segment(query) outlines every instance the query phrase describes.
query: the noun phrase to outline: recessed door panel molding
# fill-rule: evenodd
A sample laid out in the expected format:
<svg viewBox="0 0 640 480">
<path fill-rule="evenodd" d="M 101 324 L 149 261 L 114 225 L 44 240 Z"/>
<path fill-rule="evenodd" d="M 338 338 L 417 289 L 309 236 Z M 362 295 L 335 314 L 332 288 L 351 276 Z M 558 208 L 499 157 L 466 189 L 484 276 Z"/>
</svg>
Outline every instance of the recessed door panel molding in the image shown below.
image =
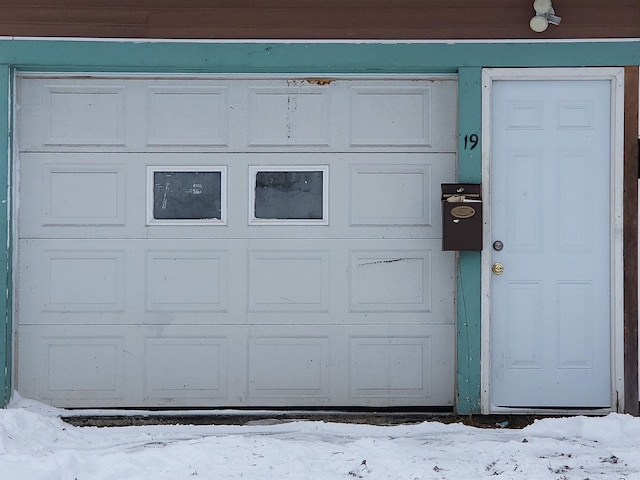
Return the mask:
<svg viewBox="0 0 640 480">
<path fill-rule="evenodd" d="M 330 123 L 331 117 L 329 96 L 326 88 L 307 87 L 249 87 L 249 109 L 250 113 L 249 126 L 249 146 L 285 146 L 289 145 L 312 146 L 329 146 L 331 142 L 330 137 Z"/>
<path fill-rule="evenodd" d="M 42 167 L 41 226 L 124 226 L 126 222 L 126 165 L 100 165 L 72 164 L 63 165 L 51 164 L 44 164 Z"/>
<path fill-rule="evenodd" d="M 352 87 L 351 92 L 351 145 L 392 146 L 431 146 L 431 90 L 429 86 L 419 87 Z"/>
<path fill-rule="evenodd" d="M 431 190 L 432 179 L 431 165 L 356 165 L 351 167 L 351 225 L 409 225 L 432 226 L 432 214 L 435 207 Z"/>
<path fill-rule="evenodd" d="M 41 255 L 40 269 L 41 273 L 41 311 L 73 312 L 122 311 L 124 307 L 124 272 L 125 252 L 120 250 L 44 250 Z"/>
<path fill-rule="evenodd" d="M 147 121 L 147 145 L 154 147 L 165 146 L 211 146 L 224 147 L 228 146 L 229 118 L 228 87 L 150 86 L 148 90 Z"/>
<path fill-rule="evenodd" d="M 394 398 L 401 403 L 407 403 L 412 398 L 427 398 L 431 402 L 447 404 L 446 391 L 439 386 L 446 382 L 450 374 L 448 366 L 454 359 L 454 351 L 449 349 L 440 341 L 454 335 L 453 328 L 445 326 L 434 326 L 424 330 L 407 329 L 408 336 L 397 335 L 389 332 L 387 327 L 372 328 L 367 334 L 351 331 L 349 335 L 349 364 L 348 377 L 350 397 L 364 403 L 368 401 L 374 404 L 384 398 Z"/>
<path fill-rule="evenodd" d="M 559 129 L 590 129 L 594 128 L 593 112 L 594 108 L 593 102 L 589 101 L 569 101 L 565 102 L 558 102 L 557 106 L 558 114 L 558 125 Z"/>
<path fill-rule="evenodd" d="M 539 129 L 543 128 L 543 102 L 534 100 L 528 101 L 522 101 L 508 100 L 506 107 L 506 129 Z"/>
<path fill-rule="evenodd" d="M 72 332 L 65 328 L 20 327 L 19 347 L 28 349 L 32 354 L 24 357 L 22 368 L 23 376 L 18 382 L 24 395 L 30 398 L 39 398 L 50 403 L 76 401 L 80 404 L 99 404 L 103 402 L 118 404 L 126 397 L 127 393 L 124 379 L 126 338 L 114 330 L 109 332 L 81 331 Z"/>
<path fill-rule="evenodd" d="M 249 296 L 249 308 L 250 312 L 270 311 L 293 312 L 328 312 L 330 303 L 329 290 L 329 267 L 330 253 L 325 250 L 312 251 L 304 250 L 286 249 L 288 250 L 249 250 L 249 272 L 248 276 Z"/>
<path fill-rule="evenodd" d="M 127 140 L 125 98 L 125 87 L 117 85 L 111 86 L 62 86 L 44 86 L 44 109 L 46 114 L 43 118 L 43 144 L 53 146 L 105 146 L 110 145 L 120 147 L 126 146 Z"/>
<path fill-rule="evenodd" d="M 226 337 L 173 337 L 166 336 L 145 338 L 146 368 L 145 398 L 150 401 L 170 397 L 183 399 L 226 398 L 228 394 L 228 341 Z"/>
<path fill-rule="evenodd" d="M 606 334 L 602 331 L 595 332 L 589 324 L 585 329 L 583 325 L 584 319 L 589 317 L 590 313 L 593 309 L 593 303 L 594 295 L 592 282 L 582 282 L 560 281 L 557 287 L 558 303 L 559 307 L 557 320 L 558 330 L 556 344 L 558 368 L 593 369 L 594 351 L 596 340 L 595 335 Z"/>
<path fill-rule="evenodd" d="M 228 282 L 228 252 L 222 251 L 165 250 L 147 252 L 146 257 L 147 268 L 146 273 L 146 295 L 148 311 L 205 312 L 227 312 Z"/>
<path fill-rule="evenodd" d="M 257 336 L 249 339 L 249 386 L 248 391 L 250 398 L 279 397 L 287 396 L 292 398 L 305 397 L 328 399 L 330 395 L 329 390 L 329 366 L 330 358 L 328 337 L 288 336 L 283 337 Z"/>
<path fill-rule="evenodd" d="M 399 312 L 403 311 L 424 312 L 430 312 L 432 308 L 432 286 L 434 282 L 431 258 L 433 252 L 425 250 L 418 251 L 404 250 L 388 250 L 374 251 L 365 250 L 351 252 L 350 268 L 350 287 L 351 311 Z"/>
<path fill-rule="evenodd" d="M 544 286 L 542 282 L 529 281 L 527 282 L 510 282 L 507 287 L 508 293 L 507 297 L 508 311 L 517 311 L 521 313 L 517 316 L 509 319 L 504 334 L 495 336 L 492 340 L 494 342 L 507 343 L 505 358 L 498 360 L 506 364 L 509 369 L 540 369 L 543 365 L 543 352 L 540 346 L 544 329 L 543 300 L 543 290 Z"/>
<path fill-rule="evenodd" d="M 547 179 L 553 183 L 547 184 L 543 183 L 542 173 L 537 166 L 544 154 L 541 149 L 511 149 L 506 154 L 509 158 L 505 166 L 506 173 L 504 179 L 495 178 L 494 182 L 502 181 L 509 202 L 505 202 L 506 217 L 509 227 L 506 231 L 504 242 L 512 247 L 513 251 L 535 253 L 540 252 L 547 225 L 538 203 L 543 196 L 546 189 L 556 190 L 557 186 L 554 179 Z"/>
<path fill-rule="evenodd" d="M 558 242 L 560 247 L 568 254 L 575 252 L 588 252 L 593 250 L 593 223 L 588 216 L 580 213 L 592 211 L 596 208 L 595 203 L 600 201 L 592 193 L 582 186 L 593 182 L 593 170 L 585 167 L 594 160 L 589 157 L 593 155 L 589 151 L 580 149 L 559 151 L 557 156 L 558 168 L 564 178 L 572 178 L 572 183 L 557 185 L 559 201 L 557 216 L 561 219 Z"/>
</svg>

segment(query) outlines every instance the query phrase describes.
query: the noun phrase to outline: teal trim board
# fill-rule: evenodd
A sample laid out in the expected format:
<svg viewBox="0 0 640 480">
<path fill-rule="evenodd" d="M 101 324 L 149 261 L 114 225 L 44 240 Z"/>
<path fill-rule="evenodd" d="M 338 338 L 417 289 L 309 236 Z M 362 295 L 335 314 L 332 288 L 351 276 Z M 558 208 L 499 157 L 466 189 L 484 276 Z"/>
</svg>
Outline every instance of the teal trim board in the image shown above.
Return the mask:
<svg viewBox="0 0 640 480">
<path fill-rule="evenodd" d="M 619 41 L 497 42 L 383 42 L 248 42 L 117 40 L 93 40 L 0 39 L 0 91 L 6 92 L 7 98 L 0 103 L 0 222 L 6 226 L 0 230 L 0 241 L 7 245 L 11 231 L 8 202 L 11 128 L 10 115 L 11 71 L 50 72 L 169 73 L 332 75 L 344 74 L 367 75 L 422 74 L 459 74 L 458 104 L 458 178 L 460 182 L 479 183 L 481 178 L 481 145 L 471 151 L 464 148 L 464 136 L 476 134 L 479 142 L 481 135 L 481 71 L 483 67 L 584 67 L 640 65 L 640 40 Z M 480 413 L 480 339 L 481 264 L 479 252 L 460 252 L 457 262 L 457 411 L 461 414 Z M 9 245 L 0 266 L 6 274 L 0 276 L 0 288 L 8 294 L 1 299 L 5 314 L 0 334 L 0 379 L 2 404 L 6 407 L 11 390 L 12 351 L 11 299 L 11 250 Z"/>
<path fill-rule="evenodd" d="M 9 203 L 8 199 L 9 189 L 9 153 L 11 133 L 9 101 L 0 101 L 0 145 L 0 225 L 4 225 L 0 229 L 0 245 L 7 245 L 5 255 L 1 256 L 0 292 L 5 292 L 5 295 L 0 296 L 0 311 L 3 312 L 0 330 L 0 389 L 1 387 L 0 398 L 3 407 L 8 403 L 11 392 L 11 376 L 12 360 L 11 355 L 12 335 L 11 318 L 12 314 L 11 301 L 11 278 L 12 274 L 11 249 L 9 242 L 11 227 L 9 219 Z M 11 77 L 9 65 L 0 65 L 0 90 L 6 93 L 10 99 L 11 93 Z"/>
<path fill-rule="evenodd" d="M 111 71 L 245 73 L 365 73 L 371 74 L 456 72 L 459 68 L 472 66 L 489 67 L 615 66 L 640 64 L 640 41 L 603 42 L 513 43 L 457 43 L 453 42 L 429 43 L 270 43 L 266 42 L 220 43 L 131 41 L 0 40 L 0 63 L 26 69 L 65 71 Z"/>
<path fill-rule="evenodd" d="M 457 387 L 456 410 L 458 414 L 480 414 L 481 376 L 481 252 L 464 251 L 459 253 L 456 263 L 457 288 L 456 292 L 457 372 Z M 481 143 L 482 109 L 481 87 L 482 77 L 482 67 L 463 67 L 458 71 L 458 183 L 481 183 L 482 173 L 482 147 Z M 475 134 L 478 143 L 468 141 Z"/>
</svg>

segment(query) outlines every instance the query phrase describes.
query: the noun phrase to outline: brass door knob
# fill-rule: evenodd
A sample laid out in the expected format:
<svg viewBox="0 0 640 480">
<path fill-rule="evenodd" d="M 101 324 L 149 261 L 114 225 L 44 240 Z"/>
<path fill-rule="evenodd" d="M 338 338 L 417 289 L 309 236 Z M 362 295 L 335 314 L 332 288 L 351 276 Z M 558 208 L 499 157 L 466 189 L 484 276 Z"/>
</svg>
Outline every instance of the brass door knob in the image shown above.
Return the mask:
<svg viewBox="0 0 640 480">
<path fill-rule="evenodd" d="M 504 272 L 504 268 L 503 264 L 499 263 L 494 263 L 492 266 L 492 272 L 497 275 L 499 275 L 503 273 Z"/>
</svg>

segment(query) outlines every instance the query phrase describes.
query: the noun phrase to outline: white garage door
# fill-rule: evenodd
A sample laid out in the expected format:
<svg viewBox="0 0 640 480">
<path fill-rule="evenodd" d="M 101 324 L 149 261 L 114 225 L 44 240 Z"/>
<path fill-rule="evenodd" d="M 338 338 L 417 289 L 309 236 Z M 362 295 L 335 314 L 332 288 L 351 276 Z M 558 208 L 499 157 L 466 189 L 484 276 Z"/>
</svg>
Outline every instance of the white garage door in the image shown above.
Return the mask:
<svg viewBox="0 0 640 480">
<path fill-rule="evenodd" d="M 16 321 L 17 349 L 16 386 L 21 395 L 64 407 L 227 406 L 452 406 L 454 394 L 454 255 L 441 250 L 439 183 L 454 181 L 456 84 L 453 78 L 328 80 L 180 77 L 50 76 L 24 75 L 17 79 L 17 216 Z"/>
</svg>

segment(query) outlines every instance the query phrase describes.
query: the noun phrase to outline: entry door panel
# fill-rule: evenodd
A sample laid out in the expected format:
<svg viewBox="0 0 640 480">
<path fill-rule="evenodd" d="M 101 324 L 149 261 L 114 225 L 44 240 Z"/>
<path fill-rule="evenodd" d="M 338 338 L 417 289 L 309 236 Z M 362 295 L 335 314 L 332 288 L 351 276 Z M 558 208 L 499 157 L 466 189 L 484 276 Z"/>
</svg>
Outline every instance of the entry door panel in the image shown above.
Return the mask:
<svg viewBox="0 0 640 480">
<path fill-rule="evenodd" d="M 610 84 L 606 81 L 497 81 L 493 83 L 491 185 L 491 264 L 503 264 L 504 273 L 491 276 L 491 403 L 496 407 L 610 407 Z"/>
</svg>

